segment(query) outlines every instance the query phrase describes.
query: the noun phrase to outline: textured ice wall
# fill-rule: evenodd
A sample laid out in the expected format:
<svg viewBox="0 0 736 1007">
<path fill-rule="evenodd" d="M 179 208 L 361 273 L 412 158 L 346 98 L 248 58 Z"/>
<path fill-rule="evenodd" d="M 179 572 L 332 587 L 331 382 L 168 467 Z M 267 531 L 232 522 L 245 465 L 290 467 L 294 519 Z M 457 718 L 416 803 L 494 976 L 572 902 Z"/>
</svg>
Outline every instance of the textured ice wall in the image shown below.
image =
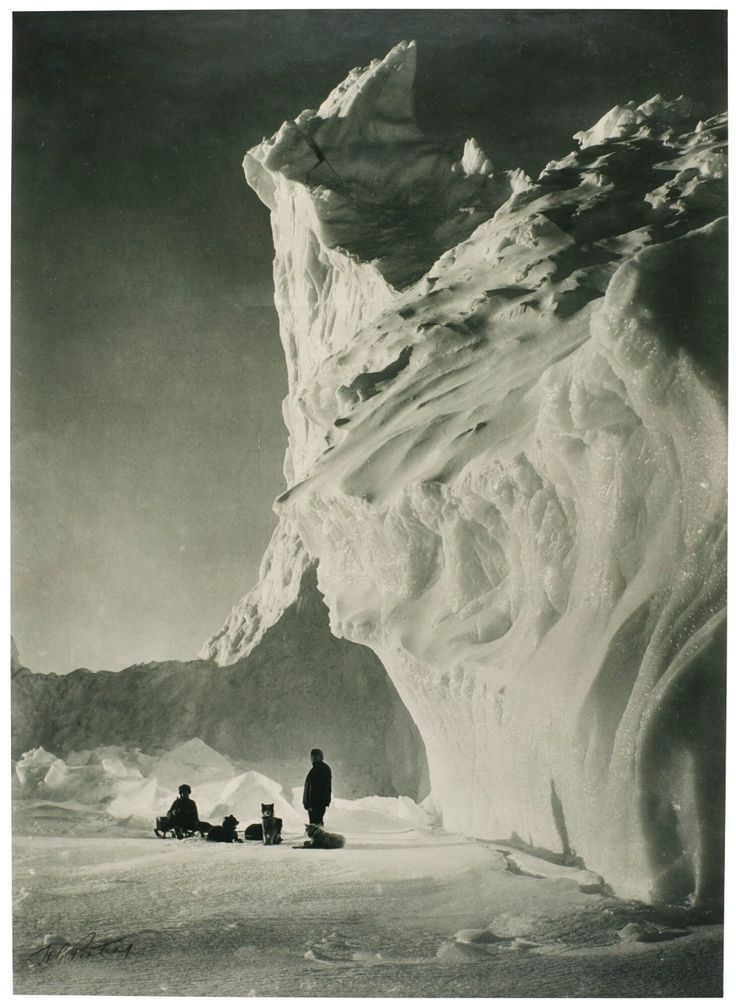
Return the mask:
<svg viewBox="0 0 736 1007">
<path fill-rule="evenodd" d="M 371 646 L 382 660 L 426 741 L 433 794 L 447 827 L 486 837 L 518 836 L 530 844 L 578 854 L 623 894 L 679 901 L 718 898 L 722 879 L 725 453 L 724 120 L 696 123 L 683 99 L 622 105 L 576 137 L 581 149 L 544 170 L 536 184 L 518 172 L 498 176 L 474 140 L 453 160 L 420 135 L 411 116 L 415 47 L 401 43 L 383 60 L 351 73 L 316 112 L 306 112 L 245 156 L 246 178 L 273 212 L 275 292 L 291 385 L 284 413 L 290 436 L 281 512 L 318 562 L 333 633 Z"/>
</svg>

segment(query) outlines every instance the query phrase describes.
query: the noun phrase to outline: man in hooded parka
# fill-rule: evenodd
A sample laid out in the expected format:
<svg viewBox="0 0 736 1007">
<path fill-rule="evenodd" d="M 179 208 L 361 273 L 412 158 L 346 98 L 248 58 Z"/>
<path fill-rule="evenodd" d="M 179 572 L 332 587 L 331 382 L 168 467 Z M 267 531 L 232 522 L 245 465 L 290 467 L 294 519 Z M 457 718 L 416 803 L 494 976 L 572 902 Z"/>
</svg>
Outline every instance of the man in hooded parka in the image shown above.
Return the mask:
<svg viewBox="0 0 736 1007">
<path fill-rule="evenodd" d="M 196 831 L 199 825 L 198 810 L 196 804 L 190 797 L 191 789 L 188 784 L 179 786 L 179 796 L 173 803 L 168 813 L 167 818 L 179 838 L 183 832 Z"/>
<path fill-rule="evenodd" d="M 312 767 L 307 775 L 304 787 L 303 804 L 309 815 L 310 824 L 322 825 L 326 808 L 331 804 L 331 771 L 329 766 L 325 763 L 322 751 L 316 748 L 311 750 Z"/>
</svg>

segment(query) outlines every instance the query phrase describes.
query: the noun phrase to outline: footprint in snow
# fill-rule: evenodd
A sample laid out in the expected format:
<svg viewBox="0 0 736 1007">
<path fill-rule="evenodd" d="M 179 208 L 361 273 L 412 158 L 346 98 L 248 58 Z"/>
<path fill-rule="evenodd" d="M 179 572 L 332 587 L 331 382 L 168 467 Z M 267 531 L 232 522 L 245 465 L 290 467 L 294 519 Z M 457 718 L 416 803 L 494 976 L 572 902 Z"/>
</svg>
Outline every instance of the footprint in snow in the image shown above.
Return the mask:
<svg viewBox="0 0 736 1007">
<path fill-rule="evenodd" d="M 386 957 L 381 953 L 359 948 L 353 948 L 335 934 L 319 941 L 305 952 L 304 956 L 305 960 L 329 967 L 344 966 L 359 967 L 371 966 L 428 964 L 435 959 L 426 959 L 394 957 Z"/>
<path fill-rule="evenodd" d="M 499 936 L 489 929 L 468 929 L 457 932 L 452 940 L 443 943 L 438 950 L 436 957 L 443 960 L 465 960 L 472 958 L 485 957 L 494 950 L 503 951 L 526 951 L 541 947 L 537 942 L 516 936 L 510 937 Z"/>
<path fill-rule="evenodd" d="M 359 951 L 353 951 L 344 956 L 335 955 L 318 948 L 314 948 L 306 951 L 304 955 L 305 960 L 331 966 L 370 965 L 382 965 L 390 963 L 379 952 Z"/>
<path fill-rule="evenodd" d="M 507 939 L 498 936 L 488 929 L 466 929 L 458 932 L 455 936 L 455 942 L 459 944 L 472 945 L 476 946 L 481 945 L 494 944 L 502 942 Z"/>
</svg>

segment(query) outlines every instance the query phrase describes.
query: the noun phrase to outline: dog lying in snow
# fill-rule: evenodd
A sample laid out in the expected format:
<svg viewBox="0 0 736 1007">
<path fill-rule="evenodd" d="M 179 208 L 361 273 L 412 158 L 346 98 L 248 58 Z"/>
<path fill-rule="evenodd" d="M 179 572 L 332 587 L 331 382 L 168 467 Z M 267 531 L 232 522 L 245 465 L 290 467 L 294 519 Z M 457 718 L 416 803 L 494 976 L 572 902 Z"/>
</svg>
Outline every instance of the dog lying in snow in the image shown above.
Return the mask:
<svg viewBox="0 0 736 1007">
<path fill-rule="evenodd" d="M 345 838 L 341 835 L 327 832 L 323 827 L 310 823 L 305 826 L 305 830 L 309 838 L 303 844 L 303 848 L 328 849 L 335 849 L 345 847 Z"/>
<path fill-rule="evenodd" d="M 225 817 L 221 826 L 215 826 L 211 827 L 206 837 L 208 841 L 227 843 L 242 843 L 242 840 L 237 837 L 236 832 L 236 828 L 238 821 L 233 814 Z"/>
</svg>

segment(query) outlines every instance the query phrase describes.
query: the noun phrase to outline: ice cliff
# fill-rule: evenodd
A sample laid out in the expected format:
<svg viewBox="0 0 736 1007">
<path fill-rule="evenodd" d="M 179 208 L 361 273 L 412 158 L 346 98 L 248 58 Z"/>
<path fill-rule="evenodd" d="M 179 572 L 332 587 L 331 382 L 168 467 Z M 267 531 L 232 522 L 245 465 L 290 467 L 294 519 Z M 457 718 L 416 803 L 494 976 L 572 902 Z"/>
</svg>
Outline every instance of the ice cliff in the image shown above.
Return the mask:
<svg viewBox="0 0 736 1007">
<path fill-rule="evenodd" d="M 306 111 L 245 155 L 245 177 L 272 212 L 275 295 L 289 375 L 287 490 L 278 503 L 283 530 L 316 558 L 333 634 L 370 646 L 381 659 L 425 740 L 433 795 L 449 828 L 482 837 L 517 836 L 531 845 L 579 855 L 621 894 L 672 901 L 718 899 L 722 882 L 725 546 L 725 116 L 697 122 L 684 99 L 624 103 L 576 138 L 579 148 L 530 181 L 523 172 L 499 173 L 474 140 L 452 156 L 421 135 L 412 116 L 415 46 L 402 42 L 383 60 L 349 74 L 316 111 Z M 212 649 L 222 663 L 236 658 L 250 621 L 242 606 Z"/>
</svg>

